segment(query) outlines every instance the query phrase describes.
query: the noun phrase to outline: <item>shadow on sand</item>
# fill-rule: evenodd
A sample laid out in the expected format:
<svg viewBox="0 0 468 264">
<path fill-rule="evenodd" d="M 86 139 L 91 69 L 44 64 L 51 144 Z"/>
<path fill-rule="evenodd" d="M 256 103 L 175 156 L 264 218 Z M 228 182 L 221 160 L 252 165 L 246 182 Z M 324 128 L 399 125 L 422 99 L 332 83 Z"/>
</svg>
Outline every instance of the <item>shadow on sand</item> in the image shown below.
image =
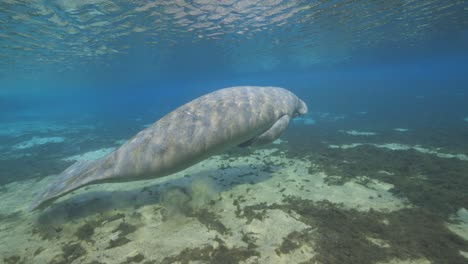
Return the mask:
<svg viewBox="0 0 468 264">
<path fill-rule="evenodd" d="M 136 187 L 135 189 L 120 191 L 89 191 L 82 193 L 68 195 L 58 200 L 48 208 L 41 212 L 37 222 L 41 226 L 60 225 L 69 221 L 77 220 L 95 214 L 104 214 L 111 211 L 131 207 L 137 208 L 146 205 L 161 203 L 164 193 L 174 189 L 179 189 L 191 199 L 192 191 L 190 190 L 193 183 L 200 180 L 207 185 L 197 192 L 209 192 L 210 197 L 218 197 L 221 193 L 239 185 L 250 184 L 255 184 L 271 178 L 271 168 L 243 165 L 234 167 L 217 169 L 208 169 L 197 172 L 191 175 L 186 175 L 176 178 L 163 180 L 159 179 L 148 181 L 148 185 L 143 187 Z"/>
</svg>

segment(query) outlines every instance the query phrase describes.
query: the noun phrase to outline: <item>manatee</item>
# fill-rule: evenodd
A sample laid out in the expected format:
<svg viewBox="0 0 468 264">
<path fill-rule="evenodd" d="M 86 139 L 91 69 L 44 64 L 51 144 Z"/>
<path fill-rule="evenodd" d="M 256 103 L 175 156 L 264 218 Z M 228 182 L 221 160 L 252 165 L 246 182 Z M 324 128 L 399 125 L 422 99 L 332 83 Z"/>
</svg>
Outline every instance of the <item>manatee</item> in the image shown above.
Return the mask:
<svg viewBox="0 0 468 264">
<path fill-rule="evenodd" d="M 115 151 L 100 159 L 92 161 L 78 161 L 60 174 L 54 181 L 35 197 L 29 210 L 46 207 L 56 199 L 76 189 L 87 185 L 112 182 L 122 182 L 157 178 L 169 175 L 182 170 L 199 162 L 211 156 L 236 146 L 244 147 L 268 144 L 278 138 L 285 130 L 291 118 L 307 113 L 307 105 L 293 93 L 283 88 L 275 87 L 240 86 L 221 89 L 205 95 L 183 105 L 166 115 L 149 127 L 141 131 Z"/>
</svg>

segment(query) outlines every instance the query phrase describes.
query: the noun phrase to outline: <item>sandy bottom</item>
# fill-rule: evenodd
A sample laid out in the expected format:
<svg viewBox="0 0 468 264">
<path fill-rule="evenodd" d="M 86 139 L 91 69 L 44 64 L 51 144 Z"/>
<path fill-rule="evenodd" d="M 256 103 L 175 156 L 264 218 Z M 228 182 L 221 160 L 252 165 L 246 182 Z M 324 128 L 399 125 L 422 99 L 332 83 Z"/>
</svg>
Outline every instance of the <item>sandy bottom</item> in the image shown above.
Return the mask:
<svg viewBox="0 0 468 264">
<path fill-rule="evenodd" d="M 317 254 L 313 243 L 307 243 L 284 250 L 286 238 L 296 232 L 314 234 L 314 226 L 301 220 L 296 212 L 272 208 L 255 210 L 256 206 L 281 205 L 286 197 L 299 197 L 304 200 L 318 202 L 326 200 L 346 208 L 362 211 L 392 212 L 413 207 L 406 199 L 393 196 L 390 190 L 393 186 L 364 176 L 338 186 L 325 183 L 326 174 L 315 169 L 308 159 L 288 158 L 283 151 L 275 148 L 254 151 L 250 156 L 232 157 L 227 155 L 215 156 L 184 171 L 160 179 L 117 184 L 103 184 L 86 187 L 62 198 L 44 211 L 27 212 L 27 208 L 34 194 L 53 180 L 54 175 L 39 181 L 28 181 L 12 183 L 0 189 L 0 254 L 6 263 L 186 263 L 190 260 L 198 260 L 193 263 L 205 263 L 207 259 L 228 259 L 233 263 L 321 263 L 309 261 Z M 468 239 L 468 212 L 463 209 L 454 217 L 460 220 L 449 225 L 450 230 Z M 425 264 L 430 262 L 424 259 L 402 260 L 395 259 L 381 264 L 412 263 Z M 382 247 L 389 246 L 375 238 L 372 242 Z M 85 155 L 86 160 L 94 155 Z"/>
</svg>

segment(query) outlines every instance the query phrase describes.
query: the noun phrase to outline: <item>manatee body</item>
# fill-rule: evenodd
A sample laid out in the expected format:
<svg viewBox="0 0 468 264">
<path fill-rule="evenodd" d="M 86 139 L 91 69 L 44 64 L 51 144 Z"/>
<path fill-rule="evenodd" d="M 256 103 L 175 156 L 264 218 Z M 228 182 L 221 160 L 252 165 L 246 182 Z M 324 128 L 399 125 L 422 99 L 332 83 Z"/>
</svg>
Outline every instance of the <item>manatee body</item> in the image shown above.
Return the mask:
<svg viewBox="0 0 468 264">
<path fill-rule="evenodd" d="M 307 113 L 307 105 L 291 92 L 283 88 L 266 87 L 242 86 L 222 89 L 202 96 L 176 109 L 136 135 L 112 153 L 98 160 L 92 161 L 80 161 L 67 168 L 58 178 L 36 197 L 30 207 L 31 210 L 46 206 L 54 200 L 76 189 L 90 184 L 141 180 L 161 177 L 177 172 L 197 163 L 215 154 L 235 146 L 253 146 L 267 144 L 278 138 L 286 128 L 291 118 Z"/>
</svg>

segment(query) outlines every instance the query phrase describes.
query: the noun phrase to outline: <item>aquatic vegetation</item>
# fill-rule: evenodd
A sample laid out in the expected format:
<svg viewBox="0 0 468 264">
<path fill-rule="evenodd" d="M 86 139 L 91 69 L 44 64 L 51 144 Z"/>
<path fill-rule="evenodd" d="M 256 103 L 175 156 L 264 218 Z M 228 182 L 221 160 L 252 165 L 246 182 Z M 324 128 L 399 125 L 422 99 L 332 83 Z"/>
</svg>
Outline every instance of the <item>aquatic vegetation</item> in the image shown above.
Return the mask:
<svg viewBox="0 0 468 264">
<path fill-rule="evenodd" d="M 320 165 L 328 175 L 338 175 L 338 179 L 333 179 L 330 183 L 341 184 L 351 179 L 365 175 L 365 176 L 393 184 L 394 186 L 391 190 L 395 195 L 406 197 L 414 204 L 430 210 L 437 214 L 444 214 L 453 213 L 467 204 L 468 200 L 465 194 L 468 187 L 468 181 L 462 175 L 468 174 L 468 165 L 465 160 L 461 160 L 454 158 L 445 158 L 445 156 L 434 155 L 430 152 L 423 152 L 418 149 L 403 147 L 404 151 L 395 151 L 385 147 L 374 147 L 370 145 L 360 145 L 351 147 L 342 147 L 338 149 L 331 149 L 312 159 L 320 159 Z M 403 150 L 399 146 L 397 150 Z"/>
<path fill-rule="evenodd" d="M 21 215 L 21 211 L 16 211 L 8 214 L 4 214 L 0 213 L 0 222 L 13 222 L 17 220 Z"/>
<path fill-rule="evenodd" d="M 121 222 L 117 228 L 112 231 L 113 232 L 107 248 L 108 249 L 121 246 L 130 242 L 132 241 L 125 236 L 136 231 L 137 227 L 124 222 Z"/>
<path fill-rule="evenodd" d="M 239 263 L 246 260 L 251 257 L 260 255 L 259 253 L 252 249 L 244 248 L 229 248 L 226 246 L 224 241 L 218 238 L 216 241 L 220 245 L 216 248 L 210 245 L 202 247 L 191 249 L 185 249 L 179 254 L 175 256 L 165 257 L 162 261 L 162 263 L 166 264 L 177 262 L 185 264 L 195 261 L 199 261 L 211 263 L 226 263 L 231 264 Z"/>
<path fill-rule="evenodd" d="M 211 212 L 207 209 L 200 209 L 198 210 L 193 210 L 186 212 L 185 211 L 186 216 L 196 218 L 201 224 L 205 225 L 208 229 L 217 231 L 219 233 L 223 235 L 228 235 L 232 231 L 224 225 L 219 219 L 219 217 L 215 213 Z"/>
<path fill-rule="evenodd" d="M 7 264 L 14 264 L 21 263 L 20 260 L 21 262 L 21 257 L 16 255 L 12 255 L 14 256 L 4 257 L 3 259 L 4 263 Z"/>
<path fill-rule="evenodd" d="M 444 224 L 444 219 L 435 214 L 423 209 L 410 208 L 388 213 L 372 210 L 365 212 L 344 208 L 340 205 L 331 203 L 325 200 L 317 202 L 302 199 L 298 197 L 290 196 L 285 198 L 282 204 L 246 206 L 243 211 L 251 211 L 281 209 L 288 213 L 293 211 L 301 217 L 298 219 L 311 227 L 300 232 L 294 231 L 284 238 L 283 243 L 276 249 L 277 254 L 285 254 L 305 246 L 313 247 L 317 256 L 311 258 L 310 262 L 329 263 L 359 263 L 368 264 L 387 261 L 395 259 L 417 259 L 422 257 L 436 263 L 462 263 L 466 260 L 458 251 L 468 251 L 468 242 L 451 232 Z"/>
<path fill-rule="evenodd" d="M 92 239 L 91 239 L 94 233 L 94 230 L 98 223 L 95 221 L 91 221 L 93 222 L 86 222 L 85 224 L 78 228 L 79 229 L 75 232 L 75 236 L 79 239 L 85 241 L 92 241 Z"/>
<path fill-rule="evenodd" d="M 52 264 L 63 264 L 70 263 L 76 259 L 77 259 L 86 254 L 86 251 L 83 246 L 79 243 L 72 243 L 62 246 L 62 254 L 56 258 L 51 261 Z"/>
<path fill-rule="evenodd" d="M 124 263 L 139 263 L 145 259 L 144 255 L 140 253 L 135 253 L 134 255 L 130 256 L 127 257 Z M 146 261 L 145 263 L 147 263 Z"/>
<path fill-rule="evenodd" d="M 298 231 L 294 231 L 289 234 L 285 237 L 284 238 L 282 243 L 281 244 L 275 251 L 278 255 L 291 253 L 295 250 L 299 249 L 304 245 L 307 243 L 313 243 L 310 239 L 312 228 L 307 228 L 309 229 Z"/>
<path fill-rule="evenodd" d="M 118 204 L 110 205 L 105 201 L 113 196 L 96 196 L 98 186 L 93 187 L 95 200 L 80 199 L 79 193 L 70 201 L 60 203 L 42 214 L 43 218 L 39 225 L 33 224 L 32 240 L 40 240 L 31 248 L 28 259 L 44 259 L 50 254 L 43 246 L 60 240 L 67 245 L 55 259 L 57 263 L 73 260 L 88 263 L 98 250 L 112 252 L 108 260 L 112 259 L 124 263 L 158 263 L 185 262 L 196 260 L 208 262 L 222 259 L 226 262 L 280 260 L 296 259 L 298 263 L 312 261 L 338 263 L 373 263 L 398 259 L 425 259 L 443 264 L 443 257 L 455 263 L 461 259 L 459 251 L 467 251 L 465 244 L 454 232 L 458 229 L 445 225 L 449 214 L 439 214 L 435 207 L 420 204 L 403 188 L 405 200 L 391 195 L 392 191 L 402 188 L 399 182 L 388 180 L 401 175 L 393 163 L 386 162 L 384 167 L 379 159 L 390 160 L 388 155 L 396 153 L 390 150 L 366 145 L 348 149 L 333 149 L 324 144 L 316 155 L 291 158 L 286 150 L 289 144 L 278 144 L 279 149 L 263 149 L 251 151 L 251 155 L 245 155 L 245 149 L 214 157 L 188 170 L 175 175 L 163 184 L 153 186 L 140 182 L 124 185 L 130 189 L 114 197 L 129 200 L 126 205 Z M 364 161 L 371 163 L 365 171 L 360 166 L 352 170 L 352 165 Z M 146 247 L 158 247 L 168 254 L 162 256 Z M 109 190 L 118 190 L 124 188 L 111 184 L 100 187 Z M 429 156 L 438 161 L 466 162 Z M 343 167 L 337 160 L 346 160 L 349 167 Z M 62 216 L 64 221 L 48 221 Z M 204 245 L 193 245 L 194 238 Z M 413 150 L 412 155 L 427 155 Z M 83 214 L 89 206 L 97 207 Z M 369 152 L 366 157 L 362 152 L 362 148 Z M 333 164 L 334 171 L 329 168 L 329 164 Z M 422 221 L 429 224 L 419 226 Z M 387 185 L 381 182 L 394 182 Z M 26 215 L 19 215 L 20 220 Z"/>
</svg>

